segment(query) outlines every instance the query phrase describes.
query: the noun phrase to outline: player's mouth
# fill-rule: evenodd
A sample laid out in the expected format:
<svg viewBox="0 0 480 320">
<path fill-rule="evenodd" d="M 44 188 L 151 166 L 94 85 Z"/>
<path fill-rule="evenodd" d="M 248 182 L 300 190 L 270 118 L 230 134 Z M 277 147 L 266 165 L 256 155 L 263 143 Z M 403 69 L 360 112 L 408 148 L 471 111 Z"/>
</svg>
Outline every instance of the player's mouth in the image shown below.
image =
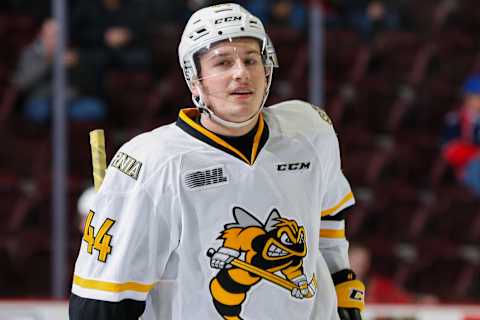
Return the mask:
<svg viewBox="0 0 480 320">
<path fill-rule="evenodd" d="M 232 90 L 229 94 L 237 99 L 241 99 L 241 100 L 250 98 L 254 94 L 253 90 L 252 90 L 245 88 L 237 88 L 239 89 Z"/>
</svg>

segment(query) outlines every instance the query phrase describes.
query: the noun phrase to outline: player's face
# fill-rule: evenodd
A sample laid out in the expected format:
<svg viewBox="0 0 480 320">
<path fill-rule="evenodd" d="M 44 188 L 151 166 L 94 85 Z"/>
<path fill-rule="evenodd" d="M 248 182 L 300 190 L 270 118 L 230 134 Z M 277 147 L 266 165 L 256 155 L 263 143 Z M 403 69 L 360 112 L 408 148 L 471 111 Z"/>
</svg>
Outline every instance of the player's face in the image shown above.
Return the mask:
<svg viewBox="0 0 480 320">
<path fill-rule="evenodd" d="M 216 115 L 225 120 L 233 122 L 241 122 L 249 119 L 260 108 L 265 92 L 266 84 L 266 73 L 261 54 L 259 41 L 249 38 L 239 38 L 232 41 L 225 41 L 216 45 L 200 56 L 200 80 L 194 87 L 193 93 L 198 95 L 198 89 L 202 90 L 205 103 L 211 108 Z"/>
</svg>

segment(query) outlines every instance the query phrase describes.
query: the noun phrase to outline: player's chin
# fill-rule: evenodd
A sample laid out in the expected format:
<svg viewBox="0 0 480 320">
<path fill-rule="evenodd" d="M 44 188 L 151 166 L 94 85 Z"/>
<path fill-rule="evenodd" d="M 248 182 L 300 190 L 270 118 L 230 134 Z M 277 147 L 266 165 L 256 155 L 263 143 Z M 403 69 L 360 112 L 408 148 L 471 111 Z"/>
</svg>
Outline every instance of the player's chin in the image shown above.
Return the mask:
<svg viewBox="0 0 480 320">
<path fill-rule="evenodd" d="M 231 95 L 229 101 L 232 106 L 237 109 L 242 109 L 247 111 L 248 113 L 248 110 L 252 110 L 257 111 L 260 105 L 261 101 L 260 102 L 261 98 L 256 95 L 253 94 L 249 95 L 239 96 Z"/>
<path fill-rule="evenodd" d="M 233 118 L 238 122 L 244 121 L 249 119 L 252 115 L 256 113 L 259 107 L 260 106 L 253 103 L 231 103 L 229 107 L 229 112 L 232 118 Z"/>
</svg>

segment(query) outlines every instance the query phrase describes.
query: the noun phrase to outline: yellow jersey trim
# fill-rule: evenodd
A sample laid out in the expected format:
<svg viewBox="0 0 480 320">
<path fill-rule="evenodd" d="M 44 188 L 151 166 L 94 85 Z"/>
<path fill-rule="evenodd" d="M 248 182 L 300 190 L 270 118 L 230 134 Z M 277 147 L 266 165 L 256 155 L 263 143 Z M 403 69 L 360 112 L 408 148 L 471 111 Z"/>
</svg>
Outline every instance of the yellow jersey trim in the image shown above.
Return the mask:
<svg viewBox="0 0 480 320">
<path fill-rule="evenodd" d="M 320 237 L 325 238 L 345 238 L 345 230 L 343 229 L 339 230 L 331 229 L 321 229 L 320 232 Z"/>
<path fill-rule="evenodd" d="M 73 280 L 74 284 L 86 289 L 92 289 L 111 292 L 117 292 L 132 291 L 144 293 L 147 293 L 156 285 L 152 284 L 143 284 L 135 282 L 116 283 L 94 280 L 90 279 L 86 279 L 76 275 L 74 275 Z"/>
<path fill-rule="evenodd" d="M 208 138 L 216 143 L 221 146 L 232 152 L 244 161 L 250 165 L 254 163 L 257 155 L 260 142 L 264 129 L 264 123 L 263 114 L 259 113 L 259 125 L 256 133 L 254 137 L 252 152 L 249 159 L 241 152 L 221 138 L 216 135 L 212 132 L 206 129 L 190 118 L 196 115 L 198 111 L 192 107 L 187 109 L 181 109 L 179 113 L 179 118 L 189 126 Z"/>
<path fill-rule="evenodd" d="M 354 193 L 350 192 L 342 198 L 338 204 L 331 208 L 325 210 L 321 212 L 321 215 L 322 217 L 331 215 L 333 213 L 336 211 L 347 202 L 353 199 L 353 194 Z"/>
<path fill-rule="evenodd" d="M 251 156 L 250 163 L 253 164 L 256 158 L 260 141 L 261 137 L 263 133 L 264 127 L 263 115 L 260 112 L 259 121 L 259 126 L 255 135 L 253 144 Z"/>
</svg>

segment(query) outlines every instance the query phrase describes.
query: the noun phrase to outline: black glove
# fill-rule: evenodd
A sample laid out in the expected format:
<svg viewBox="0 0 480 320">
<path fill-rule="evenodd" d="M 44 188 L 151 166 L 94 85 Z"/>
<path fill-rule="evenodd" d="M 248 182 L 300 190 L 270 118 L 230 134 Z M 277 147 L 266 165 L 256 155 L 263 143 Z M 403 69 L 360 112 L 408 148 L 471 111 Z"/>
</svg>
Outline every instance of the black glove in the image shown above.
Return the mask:
<svg viewBox="0 0 480 320">
<path fill-rule="evenodd" d="M 356 280 L 356 275 L 351 269 L 345 269 L 332 274 L 333 280 L 337 294 L 338 312 L 341 320 L 362 320 L 361 312 L 364 308 L 365 286 L 360 280 Z"/>
</svg>

